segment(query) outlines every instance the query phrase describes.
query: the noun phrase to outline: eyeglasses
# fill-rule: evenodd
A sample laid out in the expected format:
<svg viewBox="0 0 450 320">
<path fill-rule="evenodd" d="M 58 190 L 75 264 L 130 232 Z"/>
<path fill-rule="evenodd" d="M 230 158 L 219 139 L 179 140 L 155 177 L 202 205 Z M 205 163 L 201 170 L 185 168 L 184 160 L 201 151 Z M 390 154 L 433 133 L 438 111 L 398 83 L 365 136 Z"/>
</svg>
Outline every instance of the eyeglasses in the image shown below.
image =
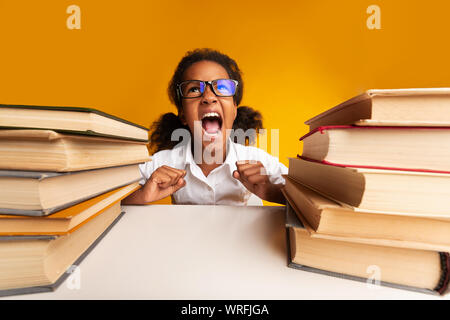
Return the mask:
<svg viewBox="0 0 450 320">
<path fill-rule="evenodd" d="M 212 90 L 216 96 L 227 97 L 234 96 L 238 85 L 238 81 L 231 79 L 218 79 L 216 80 L 208 81 L 192 80 L 184 81 L 177 85 L 178 91 L 182 98 L 195 98 L 200 97 L 204 94 L 207 85 L 210 85 Z"/>
</svg>

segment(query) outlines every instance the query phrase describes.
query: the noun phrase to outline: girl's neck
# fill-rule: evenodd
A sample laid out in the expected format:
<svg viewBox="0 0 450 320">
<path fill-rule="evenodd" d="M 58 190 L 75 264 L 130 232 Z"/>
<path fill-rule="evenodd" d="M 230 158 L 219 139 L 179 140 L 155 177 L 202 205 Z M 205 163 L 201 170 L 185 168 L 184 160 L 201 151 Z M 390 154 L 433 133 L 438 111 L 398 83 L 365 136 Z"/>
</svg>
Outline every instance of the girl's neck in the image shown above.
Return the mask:
<svg viewBox="0 0 450 320">
<path fill-rule="evenodd" d="M 214 164 L 216 163 L 210 164 L 203 163 L 199 165 L 199 166 L 206 178 L 210 173 L 210 172 L 214 170 L 216 168 L 220 166 L 222 164 Z"/>
<path fill-rule="evenodd" d="M 202 146 L 202 160 L 200 164 L 197 164 L 200 168 L 205 176 L 206 178 L 210 173 L 211 171 L 220 166 L 225 162 L 226 156 L 226 152 L 227 148 L 225 143 L 222 148 L 219 150 L 215 150 L 210 154 L 209 155 L 210 159 L 205 159 L 205 148 L 206 147 Z M 210 161 L 219 158 L 215 156 L 217 155 L 214 153 L 218 151 L 222 154 L 219 161 Z M 194 154 L 194 151 L 192 147 L 192 154 Z"/>
</svg>

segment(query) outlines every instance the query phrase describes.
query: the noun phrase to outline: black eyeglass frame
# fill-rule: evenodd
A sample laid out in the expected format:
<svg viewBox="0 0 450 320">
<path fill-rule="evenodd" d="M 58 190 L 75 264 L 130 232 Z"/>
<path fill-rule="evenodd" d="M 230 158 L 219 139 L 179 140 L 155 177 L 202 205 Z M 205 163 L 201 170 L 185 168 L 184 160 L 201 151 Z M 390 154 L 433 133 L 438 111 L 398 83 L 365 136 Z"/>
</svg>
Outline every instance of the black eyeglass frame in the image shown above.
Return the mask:
<svg viewBox="0 0 450 320">
<path fill-rule="evenodd" d="M 203 82 L 205 85 L 205 89 L 206 91 L 206 86 L 208 85 L 211 87 L 212 91 L 216 96 L 221 97 L 232 97 L 236 94 L 239 83 L 237 80 L 231 79 L 217 79 L 210 81 L 194 80 L 190 80 L 184 81 L 178 84 L 177 85 L 177 92 L 179 96 L 183 99 L 191 99 L 198 98 L 203 96 L 205 91 L 204 90 L 199 96 L 193 97 L 185 97 L 182 92 L 181 87 L 183 84 L 191 82 Z M 235 91 L 233 95 L 225 95 L 217 94 L 214 88 L 213 83 L 221 80 L 230 80 L 235 83 Z"/>
</svg>

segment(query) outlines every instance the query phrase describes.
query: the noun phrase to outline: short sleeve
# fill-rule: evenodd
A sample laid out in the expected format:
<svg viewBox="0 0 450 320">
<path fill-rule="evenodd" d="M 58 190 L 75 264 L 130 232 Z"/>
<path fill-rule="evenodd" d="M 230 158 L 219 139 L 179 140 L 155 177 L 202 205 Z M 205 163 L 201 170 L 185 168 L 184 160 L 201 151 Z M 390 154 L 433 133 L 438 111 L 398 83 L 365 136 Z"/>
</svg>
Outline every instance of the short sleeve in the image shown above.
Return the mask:
<svg viewBox="0 0 450 320">
<path fill-rule="evenodd" d="M 139 184 L 144 185 L 151 175 L 155 169 L 155 163 L 153 160 L 140 164 L 139 165 L 139 170 L 141 174 L 142 179 L 139 182 Z"/>
<path fill-rule="evenodd" d="M 139 169 L 141 174 L 142 179 L 138 182 L 142 185 L 146 183 L 146 182 L 158 167 L 165 165 L 172 167 L 177 167 L 173 160 L 173 150 L 162 150 L 155 153 L 151 156 L 151 161 L 146 162 L 139 165 Z"/>
<path fill-rule="evenodd" d="M 265 164 L 265 167 L 269 176 L 269 181 L 274 184 L 285 184 L 285 180 L 282 175 L 287 175 L 288 173 L 288 168 L 275 157 L 272 156 L 268 154 L 266 154 L 266 158 L 267 166 Z"/>
<path fill-rule="evenodd" d="M 288 175 L 288 168 L 275 157 L 263 150 L 252 146 L 253 147 L 243 147 L 242 151 L 247 150 L 247 157 L 249 161 L 251 159 L 259 161 L 263 164 L 266 171 L 269 177 L 269 181 L 274 184 L 285 184 L 285 180 L 282 175 Z"/>
</svg>

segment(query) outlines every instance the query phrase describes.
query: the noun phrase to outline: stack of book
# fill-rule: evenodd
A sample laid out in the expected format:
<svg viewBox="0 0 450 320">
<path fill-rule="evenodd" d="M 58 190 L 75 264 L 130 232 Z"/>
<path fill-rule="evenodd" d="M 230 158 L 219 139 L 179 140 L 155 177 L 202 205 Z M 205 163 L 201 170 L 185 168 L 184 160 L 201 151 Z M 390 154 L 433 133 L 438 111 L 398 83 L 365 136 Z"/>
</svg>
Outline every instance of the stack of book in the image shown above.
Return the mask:
<svg viewBox="0 0 450 320">
<path fill-rule="evenodd" d="M 139 187 L 140 174 L 138 164 L 149 160 L 147 145 L 148 139 L 148 129 L 94 109 L 83 108 L 0 105 L 0 296 L 54 290 L 93 248 L 122 215 L 120 201 Z"/>
<path fill-rule="evenodd" d="M 303 143 L 303 154 L 289 160 L 289 171 L 283 191 L 287 199 L 287 228 L 290 251 L 290 266 L 297 268 L 364 281 L 372 281 L 376 270 L 379 284 L 441 294 L 446 291 L 449 282 L 450 214 L 450 88 L 435 89 L 414 89 L 370 90 L 331 109 L 307 121 L 311 131 L 300 139 Z"/>
</svg>

